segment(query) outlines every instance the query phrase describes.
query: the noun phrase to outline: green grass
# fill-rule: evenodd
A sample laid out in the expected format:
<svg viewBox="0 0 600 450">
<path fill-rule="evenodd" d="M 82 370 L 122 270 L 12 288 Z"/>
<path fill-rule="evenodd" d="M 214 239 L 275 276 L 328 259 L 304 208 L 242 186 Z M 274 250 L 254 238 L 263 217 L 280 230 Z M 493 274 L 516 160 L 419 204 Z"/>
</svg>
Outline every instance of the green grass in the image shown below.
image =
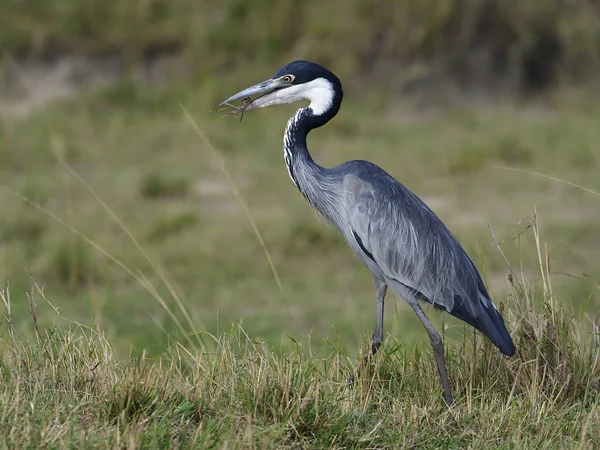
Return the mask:
<svg viewBox="0 0 600 450">
<path fill-rule="evenodd" d="M 533 284 L 517 275 L 503 307 L 518 349 L 516 357 L 504 358 L 482 337 L 468 331 L 460 341 L 447 342 L 447 357 L 456 403 L 449 409 L 443 403 L 433 356 L 427 346 L 408 346 L 405 341 L 388 337 L 381 351 L 366 364 L 361 364 L 354 387 L 347 386 L 347 376 L 357 370 L 353 358 L 348 359 L 340 340 L 300 342 L 290 337 L 288 346 L 272 345 L 250 336 L 239 324 L 217 335 L 198 333 L 188 343 L 171 341 L 160 357 L 119 358 L 103 331 L 74 323 L 43 329 L 38 324 L 37 309 L 43 302 L 56 309 L 38 288 L 30 294 L 30 327 L 20 335 L 10 327 L 15 315 L 7 314 L 7 328 L 0 342 L 0 439 L 6 447 L 97 448 L 131 447 L 158 448 L 299 448 L 596 448 L 600 443 L 598 335 L 585 332 L 591 324 L 565 307 L 549 292 L 549 271 L 542 260 L 539 275 L 544 281 Z M 7 308 L 11 306 L 8 290 L 1 296 Z"/>
</svg>

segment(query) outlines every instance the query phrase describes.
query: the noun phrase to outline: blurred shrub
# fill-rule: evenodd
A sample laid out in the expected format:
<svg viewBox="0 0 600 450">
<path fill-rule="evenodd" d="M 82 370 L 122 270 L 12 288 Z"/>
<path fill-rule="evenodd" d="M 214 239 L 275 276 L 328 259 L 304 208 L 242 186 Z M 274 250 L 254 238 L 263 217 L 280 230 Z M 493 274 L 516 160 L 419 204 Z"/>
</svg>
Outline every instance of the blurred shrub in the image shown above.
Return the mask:
<svg viewBox="0 0 600 450">
<path fill-rule="evenodd" d="M 155 171 L 148 173 L 141 181 L 140 193 L 143 197 L 152 199 L 165 198 L 184 197 L 189 193 L 190 181 L 183 178 L 169 177 Z"/>
<path fill-rule="evenodd" d="M 8 243 L 19 240 L 31 244 L 37 243 L 43 236 L 47 227 L 47 220 L 37 211 L 32 208 L 20 208 L 12 214 L 4 214 L 0 219 L 0 243 Z"/>
<path fill-rule="evenodd" d="M 542 2 L 527 2 L 515 0 L 386 0 L 375 2 L 371 0 L 294 0 L 286 2 L 233 0 L 209 1 L 138 0 L 125 2 L 116 0 L 5 0 L 1 6 L 0 23 L 0 52 L 18 56 L 37 54 L 50 55 L 65 52 L 102 54 L 117 53 L 130 59 L 146 61 L 166 52 L 187 53 L 198 69 L 211 73 L 238 64 L 280 62 L 303 56 L 327 64 L 335 60 L 336 67 L 349 80 L 349 74 L 383 78 L 391 81 L 407 68 L 425 67 L 428 71 L 435 70 L 464 84 L 502 83 L 530 92 L 563 80 L 580 80 L 597 72 L 600 53 L 600 7 L 596 0 L 549 0 Z"/>
<path fill-rule="evenodd" d="M 53 275 L 56 281 L 60 283 L 66 287 L 75 288 L 93 280 L 97 278 L 91 259 L 89 248 L 86 244 L 79 240 L 71 240 L 58 243 L 52 258 L 50 271 Z"/>
<path fill-rule="evenodd" d="M 147 233 L 147 239 L 153 241 L 163 241 L 172 235 L 183 232 L 187 229 L 197 225 L 199 221 L 195 212 L 191 211 L 183 211 L 175 214 L 171 214 L 159 219 L 151 224 L 151 226 Z"/>
<path fill-rule="evenodd" d="M 321 226 L 323 224 L 305 221 L 301 221 L 293 223 L 286 236 L 277 243 L 273 243 L 274 247 L 279 249 L 287 257 L 303 255 L 313 251 L 326 252 L 338 248 L 345 248 L 345 242 L 339 238 L 337 232 L 330 228 Z"/>
<path fill-rule="evenodd" d="M 459 153 L 449 161 L 448 169 L 448 173 L 452 175 L 458 175 L 471 174 L 477 172 L 483 168 L 493 157 L 489 147 L 484 147 L 479 149 L 472 145 L 467 145 L 460 149 Z"/>
<path fill-rule="evenodd" d="M 495 153 L 498 159 L 503 163 L 510 165 L 516 165 L 528 163 L 532 161 L 534 157 L 534 153 L 532 149 L 528 147 L 516 137 L 512 135 L 508 135 L 497 139 L 495 143 Z"/>
</svg>

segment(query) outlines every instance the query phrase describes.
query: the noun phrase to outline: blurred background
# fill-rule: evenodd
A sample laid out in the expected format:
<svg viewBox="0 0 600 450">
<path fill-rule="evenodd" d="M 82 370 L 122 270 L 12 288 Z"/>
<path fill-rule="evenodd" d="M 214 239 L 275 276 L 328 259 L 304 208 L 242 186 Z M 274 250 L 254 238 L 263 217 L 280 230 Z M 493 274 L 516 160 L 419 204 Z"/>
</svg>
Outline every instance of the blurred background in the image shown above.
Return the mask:
<svg viewBox="0 0 600 450">
<path fill-rule="evenodd" d="M 242 121 L 210 112 L 222 99 L 268 77 L 291 60 L 306 59 L 324 64 L 341 78 L 346 93 L 340 114 L 329 124 L 311 134 L 308 144 L 316 161 L 329 167 L 350 159 L 367 159 L 380 165 L 426 201 L 459 238 L 482 273 L 496 302 L 506 299 L 508 269 L 488 230 L 489 223 L 514 269 L 535 282 L 539 274 L 538 256 L 529 225 L 536 206 L 543 246 L 546 242 L 555 292 L 579 314 L 600 315 L 598 306 L 600 198 L 592 193 L 530 173 L 539 172 L 600 192 L 600 137 L 600 6 L 596 0 L 527 2 L 499 0 L 314 1 L 220 0 L 4 0 L 0 6 L 0 203 L 0 281 L 10 288 L 13 324 L 29 330 L 28 294 L 34 296 L 41 325 L 59 323 L 57 313 L 32 288 L 35 282 L 65 318 L 102 327 L 122 354 L 148 348 L 156 354 L 180 331 L 155 297 L 160 296 L 184 320 L 173 294 L 185 305 L 196 329 L 217 333 L 229 330 L 233 321 L 240 321 L 251 337 L 292 346 L 291 335 L 300 343 L 337 339 L 351 355 L 373 330 L 376 304 L 370 275 L 352 255 L 336 232 L 316 216 L 289 179 L 284 165 L 281 144 L 284 125 L 299 104 L 248 112 Z M 427 339 L 410 311 L 390 294 L 387 303 L 386 329 L 409 342 Z M 186 118 L 179 104 L 186 108 L 219 154 L 215 155 Z M 464 326 L 445 315 L 447 334 L 462 337 Z M 263 248 L 239 199 L 244 202 L 264 239 Z M 222 169 L 222 159 L 240 195 L 236 196 Z M 282 285 L 277 282 L 264 250 L 269 252 Z M 127 232 L 138 240 L 150 258 L 146 257 Z M 133 278 L 129 272 L 145 276 L 145 284 Z M 94 249 L 73 228 L 96 244 Z M 127 231 L 110 216 L 119 216 Z M 34 207 L 11 191 L 36 203 Z"/>
</svg>

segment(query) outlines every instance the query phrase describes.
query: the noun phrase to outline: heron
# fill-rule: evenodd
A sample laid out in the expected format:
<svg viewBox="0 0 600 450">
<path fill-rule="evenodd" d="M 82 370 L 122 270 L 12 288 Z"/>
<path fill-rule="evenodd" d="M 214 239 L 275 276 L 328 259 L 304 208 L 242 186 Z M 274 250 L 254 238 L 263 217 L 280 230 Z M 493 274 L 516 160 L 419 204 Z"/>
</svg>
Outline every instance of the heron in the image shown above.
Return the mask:
<svg viewBox="0 0 600 450">
<path fill-rule="evenodd" d="M 486 336 L 504 355 L 513 356 L 515 347 L 501 315 L 491 299 L 476 267 L 456 238 L 432 210 L 410 190 L 376 164 L 362 160 L 347 161 L 333 168 L 322 167 L 314 161 L 308 149 L 307 138 L 309 132 L 326 124 L 339 112 L 343 97 L 342 83 L 337 76 L 317 63 L 301 60 L 288 63 L 272 77 L 239 92 L 221 103 L 233 107 L 233 114 L 259 107 L 290 103 L 302 100 L 311 102 L 300 109 L 287 121 L 283 140 L 284 160 L 291 180 L 310 205 L 337 229 L 352 251 L 371 273 L 375 289 L 376 307 L 376 321 L 369 352 L 374 356 L 384 339 L 384 301 L 388 287 L 410 306 L 428 333 L 446 403 L 449 407 L 453 402 L 451 386 L 447 371 L 442 338 L 424 312 L 421 304 L 429 304 L 465 322 Z M 245 101 L 241 107 L 232 104 L 239 100 Z"/>
</svg>

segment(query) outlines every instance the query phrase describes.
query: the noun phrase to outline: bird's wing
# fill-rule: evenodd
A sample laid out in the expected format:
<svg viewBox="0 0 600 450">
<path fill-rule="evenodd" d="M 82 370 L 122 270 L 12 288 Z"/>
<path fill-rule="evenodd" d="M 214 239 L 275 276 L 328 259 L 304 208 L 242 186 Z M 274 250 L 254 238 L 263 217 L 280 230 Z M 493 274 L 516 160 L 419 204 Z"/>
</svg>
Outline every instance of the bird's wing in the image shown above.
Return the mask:
<svg viewBox="0 0 600 450">
<path fill-rule="evenodd" d="M 475 304 L 482 301 L 480 293 L 489 301 L 489 297 L 474 265 L 458 242 L 437 216 L 415 195 L 389 175 L 385 174 L 389 179 L 384 179 L 369 188 L 361 189 L 355 194 L 353 205 L 348 209 L 349 221 L 353 237 L 366 256 L 377 264 L 387 278 L 398 281 L 414 291 L 416 295 L 451 313 L 461 314 L 460 310 L 474 317 L 480 305 Z"/>
<path fill-rule="evenodd" d="M 492 302 L 476 268 L 459 243 L 436 215 L 416 196 L 382 169 L 370 163 L 355 164 L 344 179 L 343 189 L 347 194 L 344 208 L 348 216 L 344 231 L 349 240 L 353 239 L 355 251 L 360 251 L 369 266 L 374 265 L 387 280 L 402 284 L 401 296 L 410 291 L 415 298 L 425 300 L 468 323 L 483 333 L 506 355 L 514 354 L 515 348 L 501 316 Z"/>
</svg>

